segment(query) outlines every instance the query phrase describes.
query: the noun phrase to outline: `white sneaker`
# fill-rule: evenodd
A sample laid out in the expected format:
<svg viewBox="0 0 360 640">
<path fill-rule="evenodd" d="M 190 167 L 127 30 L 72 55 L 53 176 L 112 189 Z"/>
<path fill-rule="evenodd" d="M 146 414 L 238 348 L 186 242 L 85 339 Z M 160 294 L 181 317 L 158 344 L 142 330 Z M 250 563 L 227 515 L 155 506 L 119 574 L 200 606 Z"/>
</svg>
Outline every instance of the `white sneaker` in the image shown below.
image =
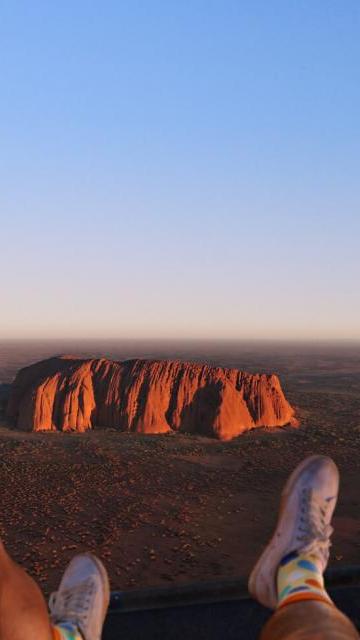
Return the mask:
<svg viewBox="0 0 360 640">
<path fill-rule="evenodd" d="M 277 601 L 277 588 L 276 584 L 278 567 L 281 560 L 284 556 L 293 551 L 300 551 L 315 555 L 318 560 L 317 564 L 322 572 L 326 569 L 329 557 L 330 537 L 333 531 L 330 523 L 336 504 L 339 485 L 339 473 L 337 467 L 331 458 L 319 455 L 314 455 L 306 459 L 294 470 L 283 489 L 277 525 L 273 536 L 257 562 L 250 576 L 248 586 L 251 595 L 263 605 L 272 609 L 276 609 Z"/>
<path fill-rule="evenodd" d="M 72 623 L 77 627 L 85 640 L 100 640 L 104 621 L 109 603 L 110 595 L 109 579 L 105 567 L 98 558 L 90 554 L 82 554 L 74 557 L 69 564 L 62 577 L 58 591 L 51 594 L 49 601 L 50 616 L 53 624 L 66 623 Z"/>
</svg>

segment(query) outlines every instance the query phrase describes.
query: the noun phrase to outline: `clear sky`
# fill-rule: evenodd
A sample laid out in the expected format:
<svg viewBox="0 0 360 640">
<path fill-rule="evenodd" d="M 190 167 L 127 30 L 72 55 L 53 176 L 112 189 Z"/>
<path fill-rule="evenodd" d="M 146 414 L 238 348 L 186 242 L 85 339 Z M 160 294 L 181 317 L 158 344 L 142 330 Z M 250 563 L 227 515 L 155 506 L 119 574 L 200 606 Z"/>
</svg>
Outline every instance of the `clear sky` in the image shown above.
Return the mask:
<svg viewBox="0 0 360 640">
<path fill-rule="evenodd" d="M 0 337 L 79 337 L 360 338 L 359 202 L 360 102 L 360 0 L 162 0 L 64 0 L 60 2 L 3 0 L 0 10 Z"/>
</svg>

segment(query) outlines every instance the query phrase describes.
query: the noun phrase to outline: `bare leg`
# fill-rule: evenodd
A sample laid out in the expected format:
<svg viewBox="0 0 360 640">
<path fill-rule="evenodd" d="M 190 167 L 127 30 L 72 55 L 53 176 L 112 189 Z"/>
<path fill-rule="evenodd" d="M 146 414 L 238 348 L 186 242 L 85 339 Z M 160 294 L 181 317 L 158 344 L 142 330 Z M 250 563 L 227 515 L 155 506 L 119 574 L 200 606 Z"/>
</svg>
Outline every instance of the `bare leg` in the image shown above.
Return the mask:
<svg viewBox="0 0 360 640">
<path fill-rule="evenodd" d="M 359 634 L 349 619 L 334 606 L 322 602 L 312 601 L 305 601 L 287 605 L 277 610 L 265 626 L 261 635 L 261 640 L 355 640 L 359 638 Z"/>
<path fill-rule="evenodd" d="M 51 640 L 52 634 L 49 616 L 44 598 L 39 588 L 33 579 L 19 566 L 10 558 L 0 541 L 0 640 Z"/>
</svg>

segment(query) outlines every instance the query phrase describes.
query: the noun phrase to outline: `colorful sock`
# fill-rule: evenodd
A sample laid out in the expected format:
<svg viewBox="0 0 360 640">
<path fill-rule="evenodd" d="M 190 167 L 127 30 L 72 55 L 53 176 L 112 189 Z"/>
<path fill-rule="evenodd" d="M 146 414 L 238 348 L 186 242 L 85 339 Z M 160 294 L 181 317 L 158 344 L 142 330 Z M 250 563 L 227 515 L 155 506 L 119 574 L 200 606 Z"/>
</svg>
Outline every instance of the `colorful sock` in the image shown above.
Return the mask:
<svg viewBox="0 0 360 640">
<path fill-rule="evenodd" d="M 53 640 L 83 640 L 82 636 L 79 631 L 76 625 L 69 623 L 65 622 L 56 625 L 52 627 L 53 635 Z"/>
<path fill-rule="evenodd" d="M 294 551 L 288 554 L 281 560 L 278 571 L 277 578 L 278 608 L 294 602 L 309 600 L 317 600 L 332 604 L 332 602 L 324 587 L 324 582 L 321 570 L 317 565 L 318 560 L 314 555 L 302 553 Z"/>
</svg>

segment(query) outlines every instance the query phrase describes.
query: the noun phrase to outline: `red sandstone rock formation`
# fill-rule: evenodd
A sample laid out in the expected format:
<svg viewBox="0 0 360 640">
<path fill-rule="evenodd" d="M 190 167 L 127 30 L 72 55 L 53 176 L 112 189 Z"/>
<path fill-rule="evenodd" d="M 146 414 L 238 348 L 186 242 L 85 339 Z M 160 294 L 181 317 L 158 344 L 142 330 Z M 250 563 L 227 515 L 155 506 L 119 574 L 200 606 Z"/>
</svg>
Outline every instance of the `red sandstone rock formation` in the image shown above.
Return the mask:
<svg viewBox="0 0 360 640">
<path fill-rule="evenodd" d="M 172 361 L 133 360 L 118 362 L 101 359 L 85 360 L 66 356 L 52 358 L 30 366 L 21 370 L 13 383 L 7 413 L 18 429 L 40 431 L 54 430 L 83 432 L 91 428 L 115 428 L 120 430 L 147 433 L 162 433 L 176 431 L 213 436 L 223 440 L 230 439 L 254 427 L 267 426 L 280 426 L 290 423 L 295 425 L 294 411 L 284 396 L 277 375 L 250 374 L 238 370 Z"/>
</svg>

